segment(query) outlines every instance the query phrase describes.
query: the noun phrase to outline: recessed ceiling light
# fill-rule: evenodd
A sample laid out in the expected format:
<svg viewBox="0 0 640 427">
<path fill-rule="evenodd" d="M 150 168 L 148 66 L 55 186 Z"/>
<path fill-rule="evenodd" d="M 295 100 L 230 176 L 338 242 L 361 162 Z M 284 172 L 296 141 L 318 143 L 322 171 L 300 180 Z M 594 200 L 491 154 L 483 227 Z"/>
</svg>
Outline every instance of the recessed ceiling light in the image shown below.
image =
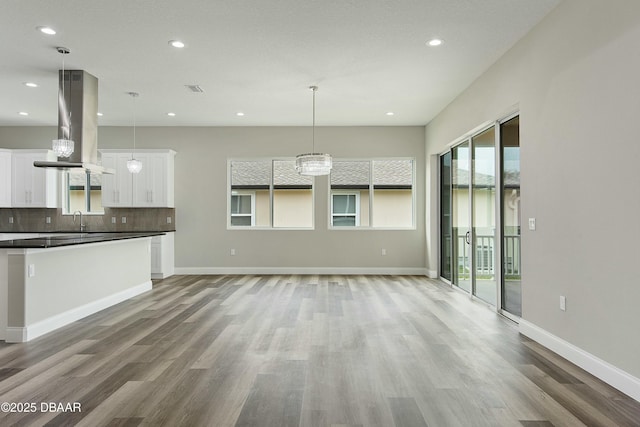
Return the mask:
<svg viewBox="0 0 640 427">
<path fill-rule="evenodd" d="M 97 112 L 97 116 L 102 117 L 103 115 L 103 113 L 99 112 Z"/>
<path fill-rule="evenodd" d="M 27 116 L 29 115 L 28 112 L 27 112 L 22 111 L 17 113 L 22 116 Z"/>
<path fill-rule="evenodd" d="M 31 88 L 35 88 L 39 86 L 39 85 L 33 82 L 25 82 L 24 85 Z"/>
<path fill-rule="evenodd" d="M 172 112 L 168 112 L 167 115 L 168 116 L 172 117 L 176 116 L 176 114 Z"/>
<path fill-rule="evenodd" d="M 427 42 L 428 45 L 433 47 L 442 45 L 443 41 L 440 39 L 433 39 Z"/>
<path fill-rule="evenodd" d="M 43 33 L 49 35 L 55 35 L 56 33 L 56 32 L 53 28 L 46 26 L 40 26 L 35 28 L 38 28 L 36 29 Z"/>
<path fill-rule="evenodd" d="M 394 112 L 390 111 L 386 112 L 386 115 L 389 116 L 393 116 L 394 114 Z"/>
<path fill-rule="evenodd" d="M 182 41 L 176 40 L 172 40 L 168 42 L 172 47 L 179 48 L 184 48 L 185 46 L 185 45 Z"/>
<path fill-rule="evenodd" d="M 238 112 L 235 114 L 239 117 L 241 117 L 245 115 L 243 112 Z"/>
</svg>

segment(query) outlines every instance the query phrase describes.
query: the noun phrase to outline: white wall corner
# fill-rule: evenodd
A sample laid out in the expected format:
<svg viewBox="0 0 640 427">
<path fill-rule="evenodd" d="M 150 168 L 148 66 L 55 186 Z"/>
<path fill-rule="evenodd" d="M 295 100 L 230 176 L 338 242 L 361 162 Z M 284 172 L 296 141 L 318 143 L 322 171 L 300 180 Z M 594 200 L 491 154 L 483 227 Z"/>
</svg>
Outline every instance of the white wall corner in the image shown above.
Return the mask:
<svg viewBox="0 0 640 427">
<path fill-rule="evenodd" d="M 6 330 L 5 342 L 9 343 L 13 343 L 26 342 L 27 340 L 27 328 L 23 327 L 7 327 Z"/>
<path fill-rule="evenodd" d="M 519 332 L 530 338 L 563 357 L 603 381 L 634 399 L 640 402 L 640 379 L 639 379 L 609 363 L 562 339 L 554 335 L 532 323 L 521 318 L 519 325 Z"/>
</svg>

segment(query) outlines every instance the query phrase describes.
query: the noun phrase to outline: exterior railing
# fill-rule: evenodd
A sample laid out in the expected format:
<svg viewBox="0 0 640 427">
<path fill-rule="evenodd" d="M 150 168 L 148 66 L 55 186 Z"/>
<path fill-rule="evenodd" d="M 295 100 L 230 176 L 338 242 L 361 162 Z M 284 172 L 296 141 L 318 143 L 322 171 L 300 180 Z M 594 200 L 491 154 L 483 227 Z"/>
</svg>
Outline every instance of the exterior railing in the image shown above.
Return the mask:
<svg viewBox="0 0 640 427">
<path fill-rule="evenodd" d="M 475 238 L 476 243 L 475 264 L 476 276 L 491 275 L 495 275 L 495 265 L 494 256 L 495 252 L 493 236 L 485 236 L 477 235 Z M 505 278 L 517 277 L 521 275 L 520 240 L 520 236 L 516 235 L 505 236 L 503 241 L 504 267 L 504 272 Z M 462 279 L 469 278 L 469 267 L 470 263 L 469 258 L 468 247 L 465 235 L 457 235 L 458 277 Z"/>
</svg>

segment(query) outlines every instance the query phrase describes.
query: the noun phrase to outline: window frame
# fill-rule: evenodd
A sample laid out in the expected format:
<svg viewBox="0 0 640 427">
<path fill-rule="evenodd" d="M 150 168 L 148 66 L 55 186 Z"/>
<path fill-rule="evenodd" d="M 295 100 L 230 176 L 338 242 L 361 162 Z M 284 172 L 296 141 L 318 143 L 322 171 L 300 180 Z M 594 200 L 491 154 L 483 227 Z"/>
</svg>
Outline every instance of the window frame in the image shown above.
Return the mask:
<svg viewBox="0 0 640 427">
<path fill-rule="evenodd" d="M 70 176 L 72 172 L 66 170 L 61 174 L 63 178 L 59 180 L 60 190 L 60 199 L 62 210 L 62 215 L 71 215 L 75 212 L 71 210 L 71 202 L 70 191 L 74 190 L 71 185 Z M 85 177 L 83 194 L 84 204 L 83 209 L 80 210 L 83 215 L 105 215 L 105 210 L 104 206 L 101 206 L 101 210 L 91 210 L 91 191 L 102 191 L 102 183 L 100 186 L 99 190 L 91 185 L 91 174 L 85 172 L 83 175 Z M 76 189 L 75 191 L 80 191 Z"/>
<path fill-rule="evenodd" d="M 227 159 L 227 210 L 227 221 L 227 230 L 279 230 L 288 231 L 292 230 L 299 231 L 309 231 L 315 229 L 315 180 L 311 179 L 310 185 L 311 197 L 311 227 L 278 227 L 274 226 L 274 205 L 275 192 L 279 189 L 283 189 L 274 184 L 274 166 L 275 162 L 296 162 L 294 157 L 257 157 L 250 158 L 234 157 Z M 268 188 L 269 206 L 269 225 L 259 225 L 245 226 L 231 225 L 231 197 L 233 192 L 240 191 L 250 191 L 252 190 L 238 189 L 236 190 L 232 189 L 232 164 L 235 162 L 269 162 L 271 170 Z M 255 205 L 256 196 L 252 200 L 252 213 L 255 221 L 256 216 Z"/>
<path fill-rule="evenodd" d="M 368 158 L 333 158 L 334 165 L 342 161 L 347 162 L 370 162 L 369 173 L 369 186 L 366 190 L 369 194 L 369 226 L 332 226 L 332 194 L 344 191 L 358 191 L 345 189 L 332 189 L 331 182 L 331 178 L 329 175 L 328 190 L 328 229 L 335 231 L 361 231 L 384 230 L 417 230 L 417 208 L 416 203 L 417 199 L 416 186 L 417 162 L 415 157 L 372 157 Z M 376 189 L 374 183 L 374 163 L 381 161 L 410 161 L 412 170 L 411 187 L 411 214 L 412 218 L 410 226 L 392 226 L 386 227 L 373 225 L 375 216 L 374 202 Z"/>
</svg>

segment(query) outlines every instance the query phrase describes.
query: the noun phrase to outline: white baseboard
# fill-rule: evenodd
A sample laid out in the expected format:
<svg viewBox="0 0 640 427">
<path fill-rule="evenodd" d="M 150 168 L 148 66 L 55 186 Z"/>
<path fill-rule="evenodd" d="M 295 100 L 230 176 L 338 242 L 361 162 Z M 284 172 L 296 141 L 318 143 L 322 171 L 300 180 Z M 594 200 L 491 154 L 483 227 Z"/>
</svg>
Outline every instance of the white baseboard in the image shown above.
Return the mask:
<svg viewBox="0 0 640 427">
<path fill-rule="evenodd" d="M 428 270 L 426 276 L 432 279 L 437 279 L 439 278 L 438 271 L 436 270 Z"/>
<path fill-rule="evenodd" d="M 615 388 L 626 394 L 635 400 L 640 401 L 640 380 L 626 372 L 568 342 L 525 320 L 521 319 L 519 325 L 520 333 L 530 338 L 551 350 Z"/>
<path fill-rule="evenodd" d="M 152 281 L 147 281 L 141 284 L 117 293 L 53 316 L 25 327 L 8 327 L 6 331 L 6 342 L 26 342 L 31 340 L 97 312 L 148 291 L 152 289 Z"/>
<path fill-rule="evenodd" d="M 298 275 L 416 275 L 427 276 L 428 271 L 424 268 L 369 268 L 365 267 L 361 268 L 341 267 L 175 267 L 175 274 L 180 275 L 282 275 L 289 275 L 293 274 Z"/>
</svg>

